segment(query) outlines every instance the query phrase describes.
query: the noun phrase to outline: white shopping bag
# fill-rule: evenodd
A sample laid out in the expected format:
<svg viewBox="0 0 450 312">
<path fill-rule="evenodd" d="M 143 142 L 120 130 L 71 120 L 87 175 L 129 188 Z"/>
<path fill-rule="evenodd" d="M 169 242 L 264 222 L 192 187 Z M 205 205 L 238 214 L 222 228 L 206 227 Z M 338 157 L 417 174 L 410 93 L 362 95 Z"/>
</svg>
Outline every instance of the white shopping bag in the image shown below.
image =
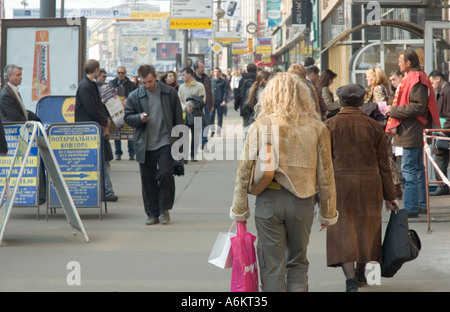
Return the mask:
<svg viewBox="0 0 450 312">
<path fill-rule="evenodd" d="M 209 257 L 208 262 L 220 268 L 224 269 L 232 267 L 233 259 L 231 248 L 231 242 L 230 238 L 236 236 L 236 233 L 231 233 L 231 228 L 234 224 L 234 222 L 227 233 L 221 232 L 219 233 L 215 243 Z"/>
</svg>

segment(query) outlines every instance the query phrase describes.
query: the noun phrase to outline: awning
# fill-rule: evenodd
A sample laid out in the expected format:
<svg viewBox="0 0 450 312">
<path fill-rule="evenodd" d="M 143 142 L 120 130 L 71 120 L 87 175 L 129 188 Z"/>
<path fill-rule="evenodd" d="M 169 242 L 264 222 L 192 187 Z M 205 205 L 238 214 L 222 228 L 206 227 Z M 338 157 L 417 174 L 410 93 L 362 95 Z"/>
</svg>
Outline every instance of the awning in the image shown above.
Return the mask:
<svg viewBox="0 0 450 312">
<path fill-rule="evenodd" d="M 365 23 L 352 28 L 348 28 L 342 32 L 336 37 L 326 44 L 324 45 L 322 50 L 319 54 L 319 56 L 333 46 L 337 45 L 352 33 L 362 29 L 370 27 L 379 26 L 399 28 L 408 31 L 412 33 L 420 38 L 424 38 L 424 28 L 414 23 L 406 21 L 390 20 L 382 20 L 378 21 L 373 21 L 370 23 Z M 434 38 L 441 39 L 444 46 L 448 46 L 448 43 L 444 39 L 437 35 L 434 35 Z"/>
</svg>

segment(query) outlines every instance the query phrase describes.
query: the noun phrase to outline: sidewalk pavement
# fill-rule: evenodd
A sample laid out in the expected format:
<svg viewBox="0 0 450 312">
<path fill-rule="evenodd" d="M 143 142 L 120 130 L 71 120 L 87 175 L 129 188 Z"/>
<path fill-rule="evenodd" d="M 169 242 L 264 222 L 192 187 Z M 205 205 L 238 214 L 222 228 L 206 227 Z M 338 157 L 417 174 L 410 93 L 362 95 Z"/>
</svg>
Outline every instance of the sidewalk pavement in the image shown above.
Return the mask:
<svg viewBox="0 0 450 312">
<path fill-rule="evenodd" d="M 221 151 L 221 142 L 227 142 L 224 160 L 203 160 L 185 165 L 185 176 L 176 178 L 176 198 L 169 225 L 145 225 L 146 217 L 143 207 L 138 164 L 124 156 L 121 161 L 112 161 L 112 182 L 119 201 L 107 203 L 107 213 L 103 212 L 103 219 L 99 220 L 99 208 L 83 208 L 78 210 L 90 241 L 86 243 L 81 234 L 74 236 L 61 208 L 45 220 L 45 205 L 40 206 L 40 217 L 37 221 L 35 208 L 13 208 L 0 249 L 0 291 L 116 292 L 228 292 L 230 288 L 231 269 L 222 270 L 206 262 L 219 232 L 227 232 L 232 223 L 228 215 L 231 204 L 238 161 L 240 154 L 237 142 L 242 142 L 241 118 L 230 108 L 228 116 L 224 118 L 224 126 L 229 125 L 231 133 L 226 129 L 223 136 L 210 139 L 217 151 Z M 361 287 L 359 292 L 433 292 L 450 291 L 450 195 L 431 199 L 432 234 L 428 234 L 426 215 L 410 221 L 410 227 L 418 232 L 422 242 L 422 249 L 418 258 L 404 265 L 393 278 L 381 278 L 381 285 Z M 309 292 L 345 292 L 345 279 L 341 268 L 326 268 L 326 232 L 319 232 L 319 224 L 315 218 L 312 230 L 308 252 L 309 266 Z M 254 197 L 250 196 L 251 217 L 248 223 L 248 230 L 256 235 L 254 224 Z M 390 214 L 383 211 L 383 233 Z M 235 136 L 232 129 L 240 129 Z M 72 261 L 80 265 L 72 267 Z M 233 153 L 231 146 L 238 150 Z"/>
</svg>

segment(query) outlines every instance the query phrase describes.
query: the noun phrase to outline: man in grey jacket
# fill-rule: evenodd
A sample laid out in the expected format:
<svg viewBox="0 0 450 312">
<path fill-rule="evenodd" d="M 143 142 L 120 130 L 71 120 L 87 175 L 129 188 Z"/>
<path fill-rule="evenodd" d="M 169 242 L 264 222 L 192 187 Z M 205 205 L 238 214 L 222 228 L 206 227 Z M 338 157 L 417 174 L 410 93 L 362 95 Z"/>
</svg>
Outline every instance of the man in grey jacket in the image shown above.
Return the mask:
<svg viewBox="0 0 450 312">
<path fill-rule="evenodd" d="M 135 129 L 135 145 L 136 159 L 139 163 L 142 187 L 142 193 L 145 211 L 148 217 L 146 224 L 151 225 L 158 223 L 167 224 L 170 220 L 169 210 L 173 207 L 175 194 L 174 163 L 171 147 L 180 137 L 174 137 L 170 134 L 175 126 L 183 124 L 182 110 L 179 98 L 176 90 L 156 80 L 156 75 L 154 67 L 149 65 L 143 65 L 138 68 L 138 72 L 142 85 L 128 96 L 125 108 L 125 122 Z"/>
</svg>

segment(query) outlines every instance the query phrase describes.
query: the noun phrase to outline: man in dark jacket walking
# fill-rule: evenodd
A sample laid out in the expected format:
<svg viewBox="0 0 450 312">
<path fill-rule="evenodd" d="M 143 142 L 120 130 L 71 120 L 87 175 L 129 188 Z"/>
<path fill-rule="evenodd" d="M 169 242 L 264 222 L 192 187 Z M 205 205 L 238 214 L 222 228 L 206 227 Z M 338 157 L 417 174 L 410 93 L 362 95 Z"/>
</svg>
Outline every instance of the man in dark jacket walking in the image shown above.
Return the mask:
<svg viewBox="0 0 450 312">
<path fill-rule="evenodd" d="M 96 60 L 90 59 L 85 64 L 85 76 L 80 82 L 76 93 L 75 114 L 75 122 L 96 122 L 100 124 L 102 135 L 102 143 L 104 159 L 103 164 L 105 193 L 104 196 L 107 201 L 117 201 L 118 197 L 114 193 L 110 177 L 110 160 L 112 160 L 112 151 L 108 137 L 109 135 L 109 122 L 107 109 L 102 102 L 101 98 L 95 79 L 98 78 L 100 71 L 100 63 Z"/>
<path fill-rule="evenodd" d="M 172 131 L 175 126 L 183 124 L 182 109 L 178 95 L 175 89 L 161 82 L 157 81 L 154 67 L 149 65 L 141 65 L 138 70 L 142 85 L 129 95 L 125 108 L 125 122 L 135 129 L 136 155 L 140 170 L 144 207 L 147 217 L 146 225 L 152 225 L 157 223 L 168 224 L 170 220 L 169 210 L 173 207 L 175 196 L 174 158 L 178 159 L 183 151 L 172 151 L 172 145 L 183 135 L 172 137 Z"/>
<path fill-rule="evenodd" d="M 224 109 L 227 103 L 228 95 L 228 85 L 227 81 L 221 78 L 221 72 L 220 68 L 215 68 L 214 71 L 213 77 L 211 80 L 211 86 L 213 91 L 214 103 L 214 110 L 210 113 L 209 123 L 212 127 L 212 132 L 215 133 L 215 117 L 216 111 L 218 118 L 218 129 L 217 133 L 220 137 L 223 120 Z"/>
<path fill-rule="evenodd" d="M 244 133 L 250 124 L 249 122 L 251 117 L 251 113 L 246 113 L 246 110 L 243 110 L 244 103 L 247 99 L 245 98 L 245 94 L 248 94 L 247 89 L 251 88 L 251 87 L 256 79 L 257 73 L 257 66 L 253 63 L 247 64 L 247 73 L 242 74 L 242 78 L 239 82 L 238 92 L 237 93 L 235 99 L 234 107 L 236 111 L 240 110 L 240 115 L 243 119 Z"/>
<path fill-rule="evenodd" d="M 110 82 L 115 90 L 117 95 L 125 100 L 131 92 L 138 88 L 126 75 L 126 68 L 123 66 L 119 66 L 117 69 L 117 77 Z M 115 150 L 116 160 L 120 160 L 123 153 L 121 145 L 121 140 L 115 140 L 114 142 L 115 146 Z M 128 151 L 130 160 L 135 160 L 134 141 L 128 140 Z"/>
</svg>

